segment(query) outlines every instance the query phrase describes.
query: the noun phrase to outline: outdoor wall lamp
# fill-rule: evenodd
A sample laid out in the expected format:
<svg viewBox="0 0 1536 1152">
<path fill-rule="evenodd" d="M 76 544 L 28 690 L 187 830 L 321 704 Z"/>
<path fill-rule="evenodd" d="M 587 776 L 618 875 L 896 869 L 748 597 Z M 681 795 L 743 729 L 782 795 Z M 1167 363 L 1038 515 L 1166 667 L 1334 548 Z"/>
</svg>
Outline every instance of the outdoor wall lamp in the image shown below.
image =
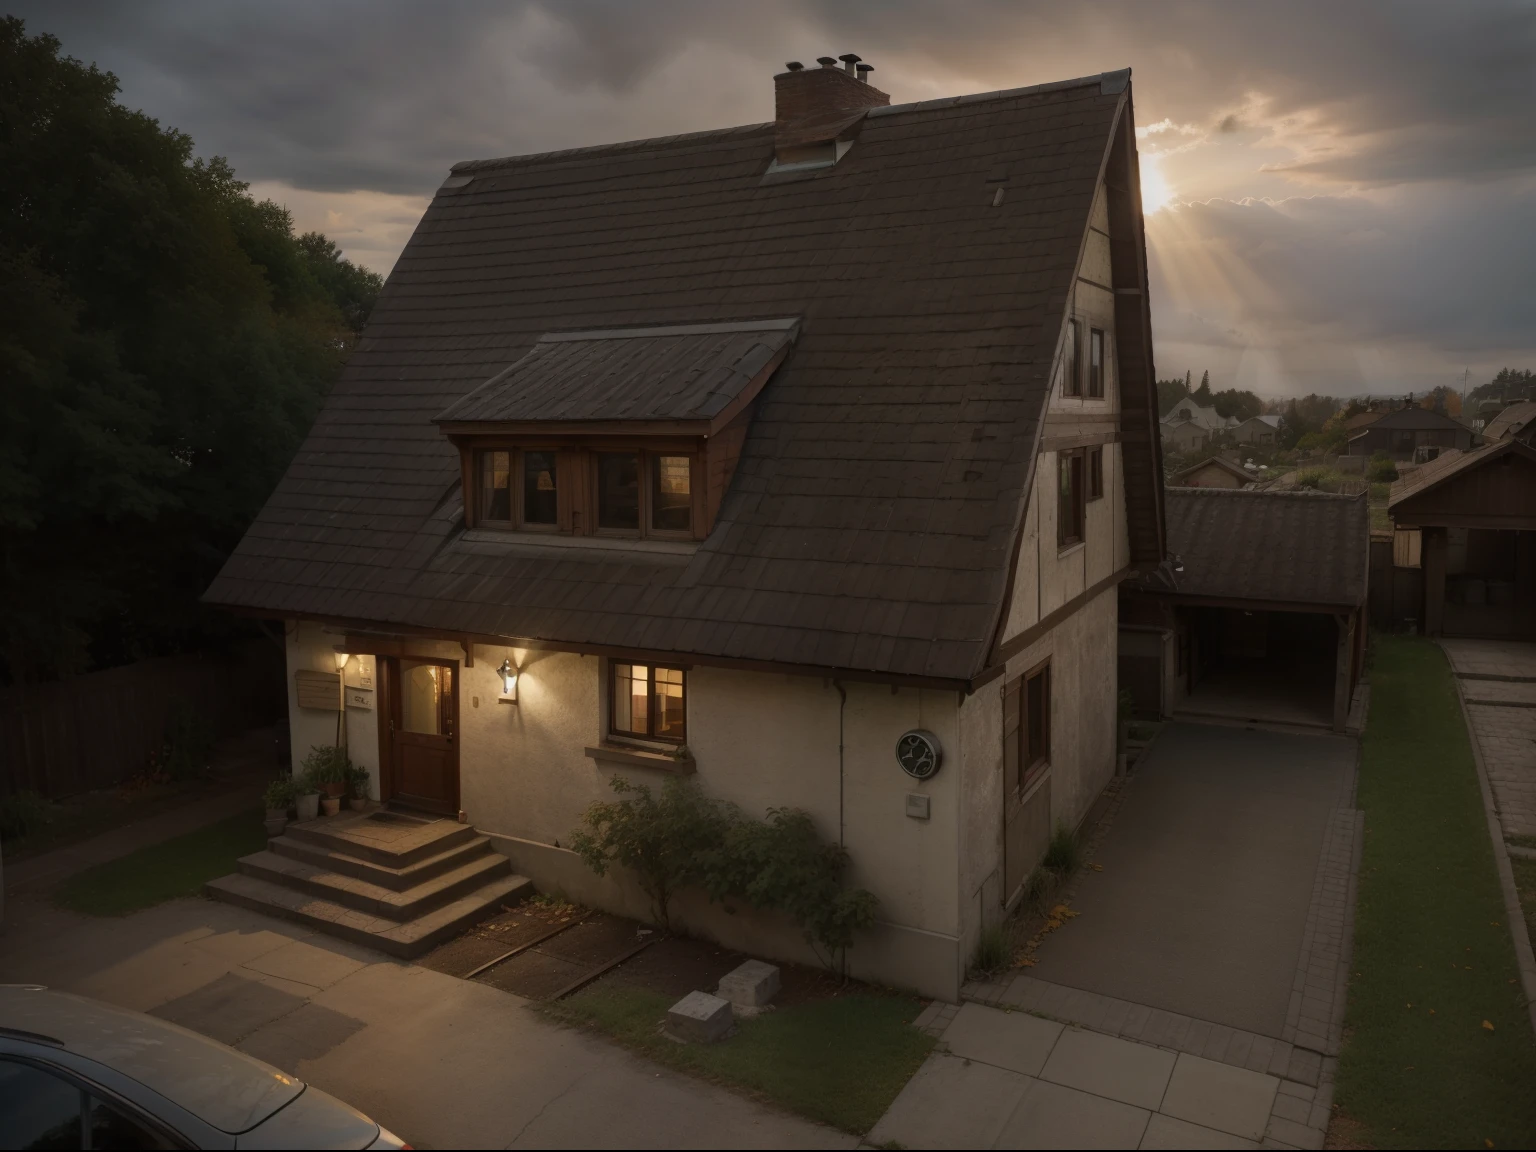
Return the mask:
<svg viewBox="0 0 1536 1152">
<path fill-rule="evenodd" d="M 503 692 L 499 698 L 501 702 L 516 705 L 518 701 L 517 694 L 518 669 L 512 662 L 507 656 L 496 671 L 503 681 Z"/>
<path fill-rule="evenodd" d="M 336 667 L 339 672 L 343 670 L 350 659 L 350 654 L 342 651 L 335 652 Z"/>
</svg>

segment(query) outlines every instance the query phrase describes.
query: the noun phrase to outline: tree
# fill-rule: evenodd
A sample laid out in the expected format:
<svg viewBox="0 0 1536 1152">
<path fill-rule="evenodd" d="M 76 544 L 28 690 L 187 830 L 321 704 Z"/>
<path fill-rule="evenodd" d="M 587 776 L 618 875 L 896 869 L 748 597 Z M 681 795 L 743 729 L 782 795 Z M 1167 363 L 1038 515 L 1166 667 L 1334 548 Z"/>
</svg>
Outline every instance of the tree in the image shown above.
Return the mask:
<svg viewBox="0 0 1536 1152">
<path fill-rule="evenodd" d="M 1199 388 L 1193 393 L 1194 401 L 1202 407 L 1210 407 L 1213 399 L 1209 379 L 1209 374 L 1208 370 L 1203 373 Z"/>
<path fill-rule="evenodd" d="M 1166 416 L 1179 401 L 1189 394 L 1186 381 L 1176 378 L 1156 381 L 1160 417 Z"/>
<path fill-rule="evenodd" d="M 255 200 L 222 158 L 196 159 L 190 138 L 118 103 L 116 77 L 63 55 L 54 36 L 27 37 L 22 20 L 0 18 L 0 473 L 0 679 L 37 679 L 177 649 L 242 626 L 198 606 L 198 597 L 268 496 L 332 386 L 381 285 L 379 277 L 346 261 L 324 236 L 295 237 L 287 211 Z"/>
<path fill-rule="evenodd" d="M 1300 399 L 1292 399 L 1282 409 L 1278 439 L 1280 447 L 1286 449 L 1297 448 L 1303 437 L 1310 433 L 1321 433 L 1325 424 L 1338 408 L 1336 400 L 1332 397 L 1311 394 Z M 1309 448 L 1317 444 L 1317 440 L 1307 442 Z"/>
<path fill-rule="evenodd" d="M 1469 403 L 1478 403 L 1486 400 L 1509 401 L 1536 398 L 1536 371 L 1502 368 L 1489 382 L 1473 388 L 1466 398 Z"/>
<path fill-rule="evenodd" d="M 1212 397 L 1212 403 L 1218 415 L 1243 421 L 1262 413 L 1263 405 L 1258 396 L 1251 392 L 1228 389 L 1215 393 Z"/>
</svg>

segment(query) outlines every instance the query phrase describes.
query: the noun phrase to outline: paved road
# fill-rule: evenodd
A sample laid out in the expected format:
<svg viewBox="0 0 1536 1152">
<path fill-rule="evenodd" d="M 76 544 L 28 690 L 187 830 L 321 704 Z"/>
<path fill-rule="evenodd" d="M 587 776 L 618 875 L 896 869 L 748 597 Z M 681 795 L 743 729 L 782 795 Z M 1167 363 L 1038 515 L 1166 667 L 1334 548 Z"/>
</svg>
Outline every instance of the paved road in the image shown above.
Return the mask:
<svg viewBox="0 0 1536 1152">
<path fill-rule="evenodd" d="M 853 1147 L 856 1139 L 749 1101 L 720 1088 L 673 1073 L 589 1035 L 552 1025 L 515 996 L 408 964 L 230 905 L 195 899 L 174 901 L 120 920 L 88 919 L 53 908 L 34 893 L 11 900 L 0 942 L 0 982 L 37 982 L 163 1016 L 253 1054 L 359 1107 L 417 1147 L 487 1148 L 496 1147 Z"/>
<path fill-rule="evenodd" d="M 1331 812 L 1349 803 L 1347 792 L 1357 745 L 1350 739 L 1177 723 L 1168 726 L 1136 774 L 1097 858 L 1104 870 L 1085 875 L 1073 906 L 1082 914 L 1042 944 L 1033 977 L 1273 1037 L 1283 1034 L 1321 851 Z"/>
</svg>

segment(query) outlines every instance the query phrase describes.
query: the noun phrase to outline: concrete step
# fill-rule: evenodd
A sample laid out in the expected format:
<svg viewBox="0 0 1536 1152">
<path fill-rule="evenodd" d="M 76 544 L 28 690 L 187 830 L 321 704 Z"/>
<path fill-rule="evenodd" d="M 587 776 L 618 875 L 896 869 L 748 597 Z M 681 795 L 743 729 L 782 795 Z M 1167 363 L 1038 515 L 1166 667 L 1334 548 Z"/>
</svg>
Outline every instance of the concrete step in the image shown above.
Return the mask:
<svg viewBox="0 0 1536 1152">
<path fill-rule="evenodd" d="M 290 887 L 363 912 L 401 922 L 413 919 L 434 908 L 450 902 L 497 877 L 511 874 L 511 861 L 497 853 L 477 856 L 402 891 L 380 885 L 269 851 L 263 851 L 239 859 L 237 866 L 240 873 Z"/>
<path fill-rule="evenodd" d="M 331 852 L 398 869 L 418 863 L 478 836 L 473 826 L 446 819 L 415 818 L 386 811 L 373 811 L 365 813 L 348 812 L 333 816 L 288 824 L 283 834 L 287 837 L 322 847 Z"/>
<path fill-rule="evenodd" d="M 505 906 L 515 905 L 534 893 L 531 880 L 517 875 L 498 877 L 455 900 L 404 923 L 376 916 L 258 877 L 235 873 L 206 883 L 205 892 L 209 897 L 311 926 L 318 930 L 405 960 L 417 957 Z"/>
<path fill-rule="evenodd" d="M 440 853 L 404 867 L 392 867 L 335 850 L 325 844 L 283 835 L 269 840 L 268 851 L 328 871 L 352 877 L 399 892 L 460 866 L 475 858 L 493 853 L 494 849 L 487 837 L 480 836 L 454 843 Z"/>
</svg>

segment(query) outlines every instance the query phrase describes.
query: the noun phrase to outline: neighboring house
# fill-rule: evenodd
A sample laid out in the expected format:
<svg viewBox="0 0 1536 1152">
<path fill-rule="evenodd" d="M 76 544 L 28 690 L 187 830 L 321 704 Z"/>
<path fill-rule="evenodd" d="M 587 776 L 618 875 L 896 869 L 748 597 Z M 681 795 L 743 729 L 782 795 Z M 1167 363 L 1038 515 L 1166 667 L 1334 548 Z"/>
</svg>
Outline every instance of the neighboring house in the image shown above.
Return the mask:
<svg viewBox="0 0 1536 1152">
<path fill-rule="evenodd" d="M 1252 485 L 1257 478 L 1243 468 L 1220 457 L 1212 457 L 1175 473 L 1170 477 L 1169 484 L 1175 487 L 1198 487 L 1236 489 Z"/>
<path fill-rule="evenodd" d="M 801 807 L 852 856 L 851 880 L 880 898 L 880 922 L 848 954 L 854 974 L 954 1001 L 979 934 L 1016 903 L 1056 824 L 1077 825 L 1115 772 L 1117 584 L 1164 558 L 1160 452 L 1129 72 L 895 107 L 848 66 L 778 74 L 775 123 L 455 165 L 396 264 L 356 352 L 286 476 L 207 594 L 209 602 L 286 622 L 294 758 L 336 737 L 336 705 L 301 688 L 347 669 L 347 740 L 387 803 L 470 822 L 538 886 L 597 907 L 647 917 L 646 900 L 628 879 L 595 877 L 566 845 L 616 773 L 654 788 L 681 774 L 760 817 L 768 807 Z M 688 930 L 758 955 L 811 962 L 800 933 L 781 919 L 683 894 L 673 915 Z M 275 884 L 267 902 L 302 916 Z M 914 753 L 937 748 L 936 773 Z"/>
<path fill-rule="evenodd" d="M 1205 446 L 1213 433 L 1228 430 L 1235 422 L 1217 414 L 1214 408 L 1202 406 L 1186 395 L 1160 421 L 1161 442 L 1169 451 L 1184 451 Z"/>
<path fill-rule="evenodd" d="M 1365 411 L 1357 413 L 1346 420 L 1343 425 L 1350 436 L 1373 423 L 1386 413 L 1386 409 L 1372 407 Z"/>
<path fill-rule="evenodd" d="M 1536 639 L 1536 448 L 1507 434 L 1495 442 L 1467 452 L 1448 452 L 1393 483 L 1388 506 L 1394 525 L 1391 573 L 1377 575 L 1373 613 L 1380 627 L 1411 625 L 1427 635 Z"/>
<path fill-rule="evenodd" d="M 1512 404 L 1505 408 L 1489 421 L 1483 432 L 1484 438 L 1489 444 L 1505 438 L 1512 438 L 1531 446 L 1536 446 L 1536 401 L 1525 401 Z"/>
<path fill-rule="evenodd" d="M 1365 497 L 1298 491 L 1277 492 L 1171 488 L 1165 493 L 1169 561 L 1157 570 L 1127 581 L 1121 589 L 1120 678 L 1142 713 L 1166 716 L 1178 713 L 1267 720 L 1344 730 L 1363 665 L 1370 514 Z"/>
<path fill-rule="evenodd" d="M 1170 423 L 1165 420 L 1160 427 L 1160 437 L 1163 447 L 1170 452 L 1184 452 L 1203 447 L 1209 443 L 1212 434 L 1200 424 L 1187 420 Z"/>
<path fill-rule="evenodd" d="M 1262 446 L 1274 446 L 1278 441 L 1280 416 L 1271 414 L 1264 414 L 1251 417 L 1235 425 L 1231 430 L 1232 436 L 1238 443 Z"/>
<path fill-rule="evenodd" d="M 1347 455 L 1368 457 L 1383 451 L 1397 461 L 1410 461 L 1416 459 L 1433 459 L 1438 453 L 1451 449 L 1466 450 L 1472 446 L 1475 436 L 1471 429 L 1451 418 L 1426 409 L 1412 406 L 1385 413 L 1361 430 L 1349 436 Z"/>
</svg>

